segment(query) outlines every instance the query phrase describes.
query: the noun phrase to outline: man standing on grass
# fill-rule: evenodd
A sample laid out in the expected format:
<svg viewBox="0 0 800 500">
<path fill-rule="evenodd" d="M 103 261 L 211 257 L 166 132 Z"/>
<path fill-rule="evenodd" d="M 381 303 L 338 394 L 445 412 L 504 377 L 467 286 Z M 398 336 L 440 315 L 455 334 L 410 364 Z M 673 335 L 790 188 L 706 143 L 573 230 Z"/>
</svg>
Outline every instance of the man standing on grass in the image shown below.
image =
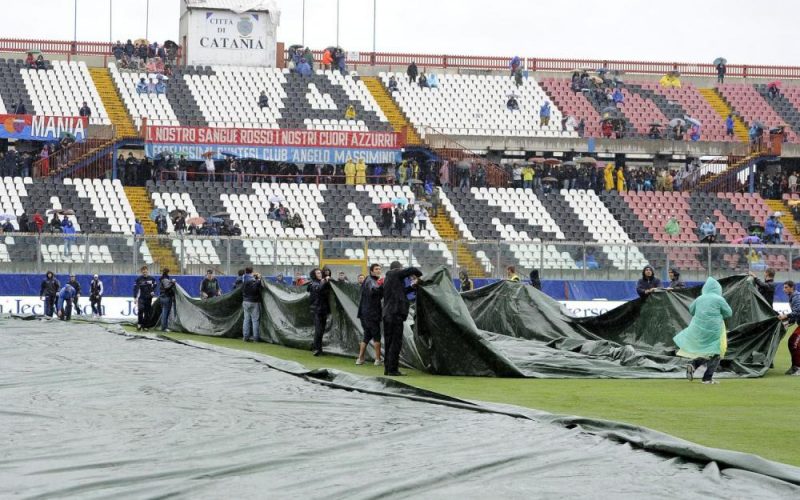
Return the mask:
<svg viewBox="0 0 800 500">
<path fill-rule="evenodd" d="M 375 357 L 374 366 L 380 366 L 383 362 L 381 356 L 381 318 L 382 310 L 381 301 L 383 294 L 383 289 L 378 283 L 382 270 L 381 264 L 371 264 L 369 274 L 361 285 L 361 290 L 357 316 L 360 319 L 363 331 L 363 339 L 360 345 L 359 354 L 356 364 L 363 365 L 365 358 L 365 350 L 370 341 L 374 341 Z"/>
<path fill-rule="evenodd" d="M 776 285 L 774 281 L 775 271 L 773 268 L 767 268 L 764 272 L 764 281 L 760 280 L 754 273 L 750 272 L 750 276 L 753 277 L 755 284 L 763 298 L 769 303 L 770 307 L 773 307 Z"/>
<path fill-rule="evenodd" d="M 152 299 L 155 295 L 156 285 L 156 280 L 150 274 L 146 265 L 141 268 L 141 275 L 136 279 L 134 289 L 134 298 L 137 302 L 138 315 L 137 322 L 137 330 L 140 331 L 145 328 L 151 314 L 152 308 Z"/>
<path fill-rule="evenodd" d="M 793 281 L 789 280 L 783 283 L 783 291 L 789 299 L 791 310 L 790 314 L 782 314 L 778 316 L 781 321 L 787 321 L 791 324 L 795 324 L 795 328 L 791 334 L 788 341 L 788 347 L 791 355 L 792 365 L 785 374 L 788 375 L 800 376 L 800 332 L 797 328 L 797 324 L 800 319 L 800 292 L 796 291 L 796 286 Z"/>
<path fill-rule="evenodd" d="M 413 276 L 417 278 L 422 276 L 422 272 L 414 267 L 403 268 L 401 262 L 393 261 L 386 275 L 383 286 L 383 294 L 384 300 L 382 313 L 386 348 L 384 375 L 393 376 L 400 376 L 404 375 L 399 371 L 399 359 L 402 347 L 403 337 L 403 325 L 407 317 L 409 309 L 409 301 L 406 294 L 416 286 L 416 280 L 408 290 L 404 282 L 406 278 Z"/>
<path fill-rule="evenodd" d="M 252 267 L 246 267 L 242 281 L 243 317 L 243 340 L 246 342 L 259 342 L 261 339 L 259 330 L 262 283 L 260 274 L 254 273 Z"/>
<path fill-rule="evenodd" d="M 312 347 L 313 355 L 318 356 L 323 355 L 322 342 L 327 318 L 330 313 L 329 296 L 331 286 L 330 283 L 330 276 L 323 276 L 323 271 L 315 267 L 310 274 L 311 280 L 307 288 L 310 295 L 310 308 L 314 323 L 315 331 Z"/>
</svg>

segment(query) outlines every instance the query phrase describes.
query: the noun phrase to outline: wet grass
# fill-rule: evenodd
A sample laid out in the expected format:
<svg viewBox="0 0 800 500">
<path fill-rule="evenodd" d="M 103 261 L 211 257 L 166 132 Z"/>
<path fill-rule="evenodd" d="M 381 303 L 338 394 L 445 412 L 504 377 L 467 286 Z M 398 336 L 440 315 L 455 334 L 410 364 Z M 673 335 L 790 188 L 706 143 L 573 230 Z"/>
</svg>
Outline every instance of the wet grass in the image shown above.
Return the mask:
<svg viewBox="0 0 800 500">
<path fill-rule="evenodd" d="M 720 385 L 704 385 L 697 381 L 690 383 L 685 380 L 523 379 L 436 376 L 409 369 L 402 370 L 408 375 L 400 380 L 411 385 L 459 398 L 510 404 L 558 413 L 584 416 L 630 423 L 650 428 L 704 445 L 756 454 L 769 459 L 800 466 L 800 448 L 796 439 L 798 411 L 800 407 L 800 377 L 783 376 L 790 363 L 787 349 L 783 342 L 772 370 L 765 377 L 758 379 L 721 380 Z M 251 351 L 298 362 L 309 368 L 332 368 L 365 376 L 382 376 L 383 368 L 368 364 L 356 366 L 353 358 L 333 356 L 313 357 L 310 352 L 265 343 L 251 344 L 235 339 L 208 337 L 188 334 L 170 333 L 169 337 L 207 343 L 228 348 Z"/>
</svg>

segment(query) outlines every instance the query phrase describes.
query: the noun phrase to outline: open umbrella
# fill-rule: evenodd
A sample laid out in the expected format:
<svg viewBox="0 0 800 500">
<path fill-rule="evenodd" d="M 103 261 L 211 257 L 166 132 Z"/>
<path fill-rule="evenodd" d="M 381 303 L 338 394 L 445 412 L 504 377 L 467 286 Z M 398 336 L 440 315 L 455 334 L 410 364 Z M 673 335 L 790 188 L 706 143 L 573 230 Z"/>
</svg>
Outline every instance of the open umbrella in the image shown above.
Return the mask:
<svg viewBox="0 0 800 500">
<path fill-rule="evenodd" d="M 716 66 L 721 64 L 726 65 L 727 63 L 727 59 L 723 57 L 719 57 L 715 59 L 714 58 L 713 65 Z"/>
<path fill-rule="evenodd" d="M 239 158 L 239 155 L 231 152 L 221 152 L 221 155 L 232 158 Z"/>
<path fill-rule="evenodd" d="M 383 202 L 385 203 L 381 203 L 379 206 L 380 209 L 390 209 L 394 207 L 394 205 L 390 202 Z"/>
<path fill-rule="evenodd" d="M 591 157 L 581 157 L 575 160 L 575 162 L 579 164 L 589 164 L 593 165 L 597 164 L 597 160 Z"/>
<path fill-rule="evenodd" d="M 186 223 L 188 224 L 201 225 L 205 223 L 207 219 L 197 216 L 199 217 L 194 217 L 187 219 Z"/>
<path fill-rule="evenodd" d="M 690 117 L 687 117 L 685 118 L 687 122 L 697 126 L 700 127 L 702 126 L 702 123 L 698 120 L 694 118 Z"/>
<path fill-rule="evenodd" d="M 545 177 L 541 180 L 544 182 L 557 182 L 558 180 L 556 178 L 552 177 Z"/>
<path fill-rule="evenodd" d="M 566 167 L 568 166 L 571 167 L 576 166 L 576 162 L 569 160 L 571 161 L 564 161 L 562 165 Z"/>
<path fill-rule="evenodd" d="M 530 159 L 531 162 L 539 164 L 543 164 L 545 162 L 545 158 L 541 157 L 535 157 Z"/>
<path fill-rule="evenodd" d="M 433 205 L 429 202 L 425 201 L 421 201 L 416 204 L 420 207 L 431 208 L 432 206 Z"/>
<path fill-rule="evenodd" d="M 604 115 L 609 114 L 615 115 L 620 111 L 614 106 L 607 106 L 602 109 L 601 113 Z"/>
<path fill-rule="evenodd" d="M 211 217 L 225 219 L 230 217 L 230 214 L 227 212 L 219 212 L 211 215 Z"/>
<path fill-rule="evenodd" d="M 560 160 L 553 158 L 548 158 L 544 160 L 544 164 L 553 166 L 554 165 L 558 165 L 562 163 Z"/>
<path fill-rule="evenodd" d="M 588 78 L 591 80 L 591 81 L 597 84 L 599 84 L 603 83 L 603 79 L 595 75 L 593 75 Z"/>
<path fill-rule="evenodd" d="M 209 224 L 221 224 L 225 221 L 221 218 L 211 216 L 207 218 L 206 217 L 205 222 Z"/>
<path fill-rule="evenodd" d="M 163 45 L 163 47 L 167 50 L 175 48 L 179 47 L 177 46 L 179 45 L 175 42 L 171 40 L 166 40 Z"/>
<path fill-rule="evenodd" d="M 2 213 L 4 214 L 0 214 L 0 220 L 8 220 L 10 221 L 15 220 L 17 219 L 16 215 L 7 213 Z"/>
<path fill-rule="evenodd" d="M 141 38 L 134 40 L 133 44 L 138 45 L 145 44 L 149 44 L 147 39 L 142 38 Z"/>
<path fill-rule="evenodd" d="M 203 155 L 200 156 L 207 158 L 213 157 L 216 154 L 212 151 L 207 151 L 201 154 Z"/>
<path fill-rule="evenodd" d="M 184 216 L 184 218 L 187 214 L 188 213 L 184 210 L 180 209 L 175 209 L 169 212 L 169 214 L 170 218 L 174 218 L 180 216 Z"/>
<path fill-rule="evenodd" d="M 773 81 L 769 83 L 768 84 L 768 88 L 780 88 L 782 84 L 782 82 L 780 81 Z"/>
<path fill-rule="evenodd" d="M 649 126 L 654 127 L 655 127 L 659 128 L 664 126 L 659 122 L 656 121 L 654 122 L 649 123 Z"/>
<path fill-rule="evenodd" d="M 680 118 L 674 118 L 669 122 L 669 126 L 673 128 L 678 126 L 682 127 L 686 125 L 686 121 Z"/>
<path fill-rule="evenodd" d="M 395 205 L 399 205 L 398 204 L 402 205 L 406 205 L 408 204 L 408 200 L 406 198 L 402 197 L 396 197 L 392 199 L 392 203 Z"/>
<path fill-rule="evenodd" d="M 274 204 L 277 203 L 282 203 L 286 201 L 284 196 L 280 194 L 275 193 L 275 194 L 270 195 L 268 199 L 269 202 Z"/>
</svg>

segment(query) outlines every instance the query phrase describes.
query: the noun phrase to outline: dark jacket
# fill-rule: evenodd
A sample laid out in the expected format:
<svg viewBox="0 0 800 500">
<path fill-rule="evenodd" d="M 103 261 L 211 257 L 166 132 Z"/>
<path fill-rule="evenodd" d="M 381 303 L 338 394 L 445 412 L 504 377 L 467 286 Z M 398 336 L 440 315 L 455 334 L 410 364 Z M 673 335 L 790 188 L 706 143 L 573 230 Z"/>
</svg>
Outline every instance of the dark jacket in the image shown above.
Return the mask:
<svg viewBox="0 0 800 500">
<path fill-rule="evenodd" d="M 655 275 L 654 269 L 650 266 L 645 266 L 642 272 L 642 278 L 637 282 L 637 286 L 636 291 L 640 298 L 644 298 L 647 296 L 646 291 L 655 288 L 661 288 L 661 282 Z M 653 272 L 653 276 L 650 278 L 645 278 L 645 270 L 649 269 Z"/>
<path fill-rule="evenodd" d="M 459 277 L 461 283 L 460 290 L 461 292 L 465 292 L 470 291 L 474 289 L 474 282 L 465 273 Z"/>
<path fill-rule="evenodd" d="M 404 280 L 412 275 L 417 277 L 422 276 L 422 272 L 418 269 L 414 267 L 410 267 L 391 270 L 387 272 L 384 280 L 383 289 L 384 304 L 383 305 L 383 318 L 388 319 L 404 321 L 407 317 L 410 303 L 406 295 L 407 291 L 405 285 Z"/>
<path fill-rule="evenodd" d="M 380 322 L 381 318 L 382 308 L 381 300 L 383 296 L 383 288 L 377 284 L 378 279 L 371 275 L 366 277 L 361 286 L 360 298 L 357 316 L 362 322 L 369 323 Z"/>
<path fill-rule="evenodd" d="M 201 284 L 201 289 L 200 287 L 201 294 L 204 293 L 209 297 L 216 297 L 220 289 L 219 284 L 216 278 L 207 279 L 209 278 L 204 278 Z"/>
<path fill-rule="evenodd" d="M 416 79 L 418 75 L 418 70 L 417 65 L 413 63 L 408 66 L 407 71 L 407 75 L 413 79 L 416 80 Z"/>
<path fill-rule="evenodd" d="M 154 297 L 157 283 L 155 278 L 149 275 L 145 277 L 140 275 L 135 281 L 134 292 L 133 291 L 134 298 L 145 299 L 149 299 Z"/>
<path fill-rule="evenodd" d="M 774 302 L 774 298 L 776 287 L 774 280 L 769 280 L 763 281 L 757 278 L 754 278 L 755 285 L 757 286 L 759 292 L 762 296 L 770 305 L 772 307 Z"/>
<path fill-rule="evenodd" d="M 95 298 L 103 296 L 104 290 L 103 282 L 100 280 L 91 279 L 93 280 L 90 283 L 90 296 Z"/>
<path fill-rule="evenodd" d="M 787 318 L 790 323 L 796 323 L 800 322 L 800 292 L 795 291 L 789 298 L 789 302 L 791 310 Z"/>
<path fill-rule="evenodd" d="M 322 281 L 313 280 L 307 285 L 307 289 L 310 295 L 310 309 L 313 315 L 327 315 L 330 313 L 329 298 L 330 286 L 331 286 L 329 281 L 322 282 Z"/>
<path fill-rule="evenodd" d="M 52 278 L 47 278 L 42 281 L 40 289 L 40 296 L 55 297 L 61 288 L 60 282 L 53 276 Z"/>
<path fill-rule="evenodd" d="M 175 284 L 172 279 L 167 275 L 161 277 L 160 282 L 160 295 L 166 297 L 175 297 Z"/>
<path fill-rule="evenodd" d="M 242 288 L 242 292 L 243 302 L 252 303 L 261 303 L 262 281 L 252 278 L 248 280 L 243 280 Z"/>
<path fill-rule="evenodd" d="M 541 282 L 539 275 L 539 270 L 535 269 L 530 272 L 529 278 L 530 276 L 531 285 L 535 288 L 541 291 L 542 287 Z"/>
<path fill-rule="evenodd" d="M 72 286 L 75 291 L 77 296 L 81 296 L 81 288 L 80 284 L 77 280 L 77 279 L 73 281 L 69 279 L 68 283 L 71 287 Z"/>
</svg>

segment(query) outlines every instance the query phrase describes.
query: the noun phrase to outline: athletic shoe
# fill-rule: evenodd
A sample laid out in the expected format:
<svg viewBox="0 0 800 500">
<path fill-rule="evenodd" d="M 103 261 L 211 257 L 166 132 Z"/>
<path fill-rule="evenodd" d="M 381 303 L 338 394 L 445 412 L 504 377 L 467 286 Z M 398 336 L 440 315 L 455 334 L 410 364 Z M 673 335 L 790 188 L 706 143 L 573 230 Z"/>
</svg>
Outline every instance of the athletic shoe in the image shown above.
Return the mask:
<svg viewBox="0 0 800 500">
<path fill-rule="evenodd" d="M 313 352 L 313 356 L 318 357 L 322 355 L 322 350 L 316 350 Z"/>
<path fill-rule="evenodd" d="M 390 372 L 386 375 L 391 376 L 405 376 L 405 374 L 401 372 L 397 371 L 392 371 L 394 372 Z"/>
<path fill-rule="evenodd" d="M 791 366 L 790 369 L 785 372 L 785 375 L 795 375 L 800 374 L 800 368 L 793 366 Z"/>
<path fill-rule="evenodd" d="M 704 384 L 719 384 L 719 382 L 715 380 L 705 380 L 701 382 Z"/>
<path fill-rule="evenodd" d="M 141 325 L 137 325 L 137 331 L 142 331 L 142 327 Z"/>
<path fill-rule="evenodd" d="M 362 365 L 364 364 L 364 360 L 358 359 L 355 362 L 356 365 Z"/>
<path fill-rule="evenodd" d="M 378 359 L 374 361 L 374 366 L 382 366 L 384 364 L 382 359 Z"/>
<path fill-rule="evenodd" d="M 686 367 L 686 377 L 690 382 L 693 381 L 693 376 L 695 368 L 694 367 L 690 362 Z"/>
</svg>

